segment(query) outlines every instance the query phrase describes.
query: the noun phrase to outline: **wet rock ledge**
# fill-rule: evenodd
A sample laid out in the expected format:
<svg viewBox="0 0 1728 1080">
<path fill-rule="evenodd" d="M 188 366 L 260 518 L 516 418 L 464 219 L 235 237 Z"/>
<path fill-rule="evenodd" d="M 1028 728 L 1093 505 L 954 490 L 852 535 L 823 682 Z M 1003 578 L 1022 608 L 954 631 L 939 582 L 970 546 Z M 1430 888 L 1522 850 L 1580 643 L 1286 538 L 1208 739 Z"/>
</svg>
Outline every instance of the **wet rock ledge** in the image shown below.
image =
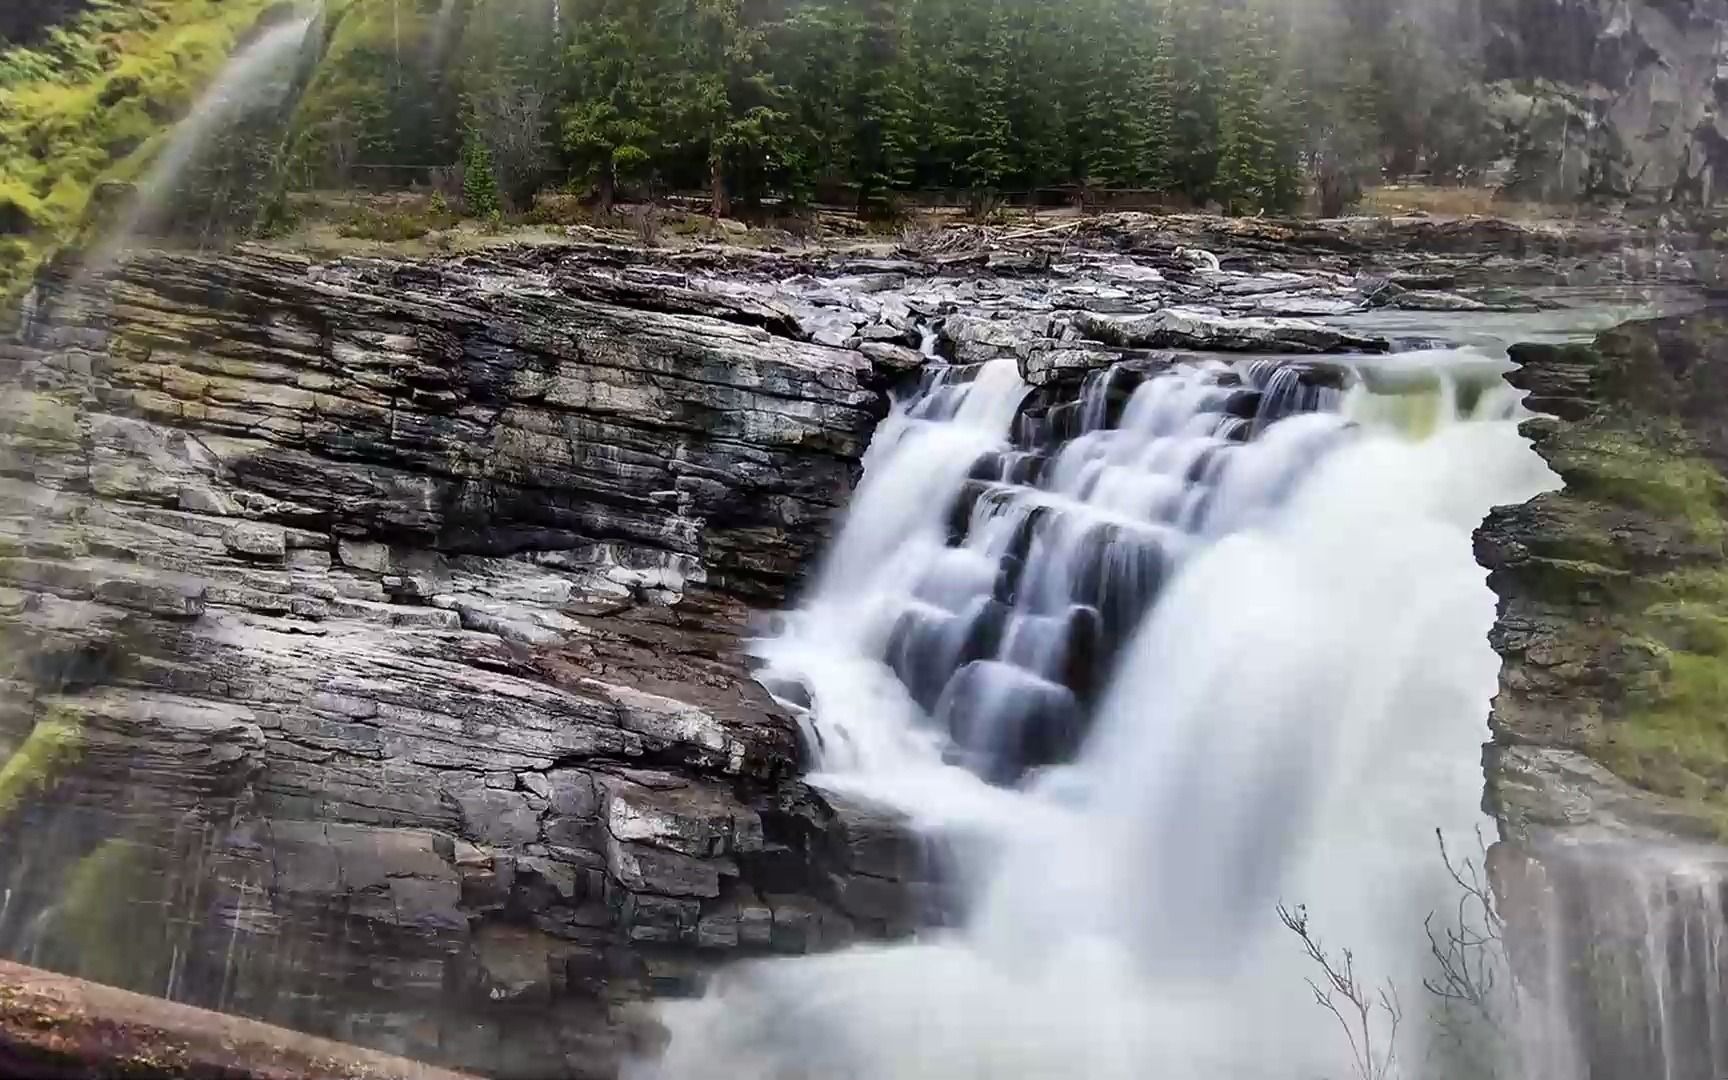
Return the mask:
<svg viewBox="0 0 1728 1080">
<path fill-rule="evenodd" d="M 0 344 L 0 851 L 0 951 L 29 963 L 434 1062 L 505 1075 L 609 1076 L 624 1045 L 633 1001 L 688 989 L 726 957 L 796 953 L 906 930 L 927 898 L 916 851 L 891 819 L 821 798 L 799 782 L 796 726 L 748 677 L 738 650 L 747 608 L 779 605 L 820 546 L 884 404 L 881 380 L 863 353 L 792 338 L 749 301 L 704 294 L 699 311 L 629 306 L 561 287 L 545 269 L 356 261 L 323 266 L 255 250 L 221 257 L 161 253 L 130 262 L 95 304 L 59 300 L 23 343 Z"/>
<path fill-rule="evenodd" d="M 1527 504 L 1496 510 L 1477 534 L 1477 551 L 1502 602 L 1492 642 L 1505 662 L 1493 719 L 1495 742 L 1489 752 L 1490 803 L 1513 833 L 1676 834 L 1708 840 L 1728 839 L 1728 400 L 1728 309 L 1718 307 L 1696 315 L 1630 323 L 1605 333 L 1589 346 L 1526 345 L 1514 350 L 1513 383 L 1530 390 L 1529 406 L 1548 415 L 1528 422 L 1526 432 L 1566 485 Z"/>
</svg>

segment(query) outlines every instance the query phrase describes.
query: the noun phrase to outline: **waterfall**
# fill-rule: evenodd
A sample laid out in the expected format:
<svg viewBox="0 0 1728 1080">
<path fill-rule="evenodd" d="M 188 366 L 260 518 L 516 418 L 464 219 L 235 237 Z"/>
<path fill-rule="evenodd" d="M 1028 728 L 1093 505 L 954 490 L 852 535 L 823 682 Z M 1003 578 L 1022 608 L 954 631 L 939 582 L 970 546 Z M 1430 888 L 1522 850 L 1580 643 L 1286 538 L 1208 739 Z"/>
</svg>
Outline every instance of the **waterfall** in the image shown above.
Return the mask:
<svg viewBox="0 0 1728 1080">
<path fill-rule="evenodd" d="M 1728 867 L 1720 850 L 1654 840 L 1576 838 L 1540 844 L 1522 874 L 1504 876 L 1512 959 L 1527 994 L 1520 1015 L 1528 1074 L 1535 1080 L 1590 1080 L 1633 1076 L 1655 1080 L 1715 1080 L 1728 1075 Z"/>
<path fill-rule="evenodd" d="M 959 927 L 898 944 L 722 971 L 705 999 L 663 1007 L 672 1042 L 645 1074 L 675 1078 L 910 1077 L 1275 1078 L 1353 1075 L 1345 1037 L 1313 1001 L 1299 944 L 1278 922 L 1278 904 L 1302 904 L 1328 945 L 1351 949 L 1366 982 L 1403 990 L 1400 1060 L 1424 1058 L 1425 915 L 1456 901 L 1433 841 L 1438 827 L 1462 847 L 1481 826 L 1479 750 L 1498 666 L 1485 641 L 1494 603 L 1471 553 L 1470 533 L 1492 505 L 1531 498 L 1553 479 L 1517 432 L 1518 402 L 1498 381 L 1460 394 L 1455 373 L 1493 364 L 1480 352 L 1445 350 L 1391 356 L 1377 379 L 1335 362 L 1128 361 L 1088 377 L 1077 393 L 1025 387 L 1009 360 L 971 368 L 934 365 L 883 425 L 867 456 L 865 477 L 811 596 L 760 649 L 767 684 L 802 713 L 818 766 L 814 783 L 897 806 L 920 827 L 979 854 Z M 1437 385 L 1392 405 L 1374 384 Z"/>
</svg>

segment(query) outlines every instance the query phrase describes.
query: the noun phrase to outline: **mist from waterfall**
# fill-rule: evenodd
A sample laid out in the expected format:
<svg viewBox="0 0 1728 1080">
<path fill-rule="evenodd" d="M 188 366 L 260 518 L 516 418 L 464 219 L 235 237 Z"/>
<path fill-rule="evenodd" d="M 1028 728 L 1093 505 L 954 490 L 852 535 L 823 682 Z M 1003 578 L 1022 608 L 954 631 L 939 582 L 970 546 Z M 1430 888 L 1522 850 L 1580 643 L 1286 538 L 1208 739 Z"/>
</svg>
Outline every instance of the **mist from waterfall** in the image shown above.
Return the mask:
<svg viewBox="0 0 1728 1080">
<path fill-rule="evenodd" d="M 812 597 L 762 649 L 769 686 L 805 686 L 821 785 L 890 803 L 980 865 L 959 929 L 929 932 L 914 943 L 727 969 L 706 998 L 663 1008 L 672 1043 L 648 1074 L 677 1078 L 1163 1077 L 1200 1079 L 1353 1075 L 1345 1036 L 1313 1002 L 1299 945 L 1277 920 L 1278 904 L 1305 905 L 1319 938 L 1352 951 L 1368 985 L 1390 980 L 1405 997 L 1400 1059 L 1416 1066 L 1426 1057 L 1423 918 L 1455 899 L 1433 841 L 1439 827 L 1459 850 L 1475 850 L 1486 713 L 1498 666 L 1485 641 L 1495 606 L 1471 551 L 1471 533 L 1491 506 L 1531 498 L 1554 480 L 1517 431 L 1519 404 L 1497 380 L 1462 397 L 1451 372 L 1495 364 L 1474 350 L 1440 350 L 1379 360 L 1394 377 L 1299 393 L 1300 370 L 1266 362 L 1182 364 L 1110 394 L 1117 371 L 1092 380 L 1072 416 L 1042 421 L 1065 438 L 1015 431 L 1014 407 L 1028 394 L 1007 360 L 973 371 L 939 368 L 881 429 L 855 503 Z M 1072 760 L 994 756 L 974 737 L 979 723 L 1016 723 L 1026 698 L 1054 700 L 1076 680 L 1051 676 L 1063 634 L 1028 638 L 1102 575 L 1108 583 L 1139 582 L 1150 613 L 1126 634 Z M 915 661 L 992 623 L 994 659 L 962 662 L 933 707 L 904 651 L 908 623 L 938 628 L 915 643 Z M 955 721 L 953 684 L 982 679 L 984 704 Z M 961 544 L 943 544 L 948 507 L 974 499 Z M 1366 385 L 1427 382 L 1432 392 L 1386 397 Z M 980 475 L 1037 479 L 974 492 Z M 1004 615 L 1000 568 L 1019 559 Z M 1033 541 L 1011 542 L 1030 515 Z M 1094 626 L 1087 650 L 1109 643 Z"/>
<path fill-rule="evenodd" d="M 263 102 L 282 76 L 292 68 L 322 16 L 322 3 L 315 4 L 302 15 L 267 27 L 251 42 L 234 54 L 184 118 L 175 125 L 130 199 L 125 214 L 86 263 L 93 273 L 110 266 L 176 195 L 178 183 L 213 139 Z"/>
</svg>

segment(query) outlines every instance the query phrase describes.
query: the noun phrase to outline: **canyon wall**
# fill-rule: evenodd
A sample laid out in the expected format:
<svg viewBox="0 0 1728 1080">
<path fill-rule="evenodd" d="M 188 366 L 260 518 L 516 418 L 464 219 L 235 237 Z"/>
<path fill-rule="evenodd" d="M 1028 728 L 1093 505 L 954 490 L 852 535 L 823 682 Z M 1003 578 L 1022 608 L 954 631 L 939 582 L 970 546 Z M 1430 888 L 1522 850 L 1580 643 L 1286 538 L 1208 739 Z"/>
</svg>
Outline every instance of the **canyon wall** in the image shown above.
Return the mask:
<svg viewBox="0 0 1728 1080">
<path fill-rule="evenodd" d="M 157 254 L 131 261 L 87 308 L 67 298 L 0 354 L 5 376 L 0 445 L 0 745 L 1 951 L 28 962 L 411 1056 L 503 1075 L 608 1075 L 631 1032 L 630 1002 L 684 988 L 725 957 L 796 953 L 906 929 L 927 899 L 916 852 L 891 820 L 820 797 L 800 783 L 796 725 L 747 675 L 739 650 L 747 608 L 781 604 L 822 544 L 885 402 L 882 380 L 862 353 L 792 338 L 785 313 L 765 304 L 669 286 L 665 275 L 617 276 L 606 303 L 549 258 L 405 264 L 366 260 L 324 265 L 252 251 L 223 257 Z"/>
</svg>

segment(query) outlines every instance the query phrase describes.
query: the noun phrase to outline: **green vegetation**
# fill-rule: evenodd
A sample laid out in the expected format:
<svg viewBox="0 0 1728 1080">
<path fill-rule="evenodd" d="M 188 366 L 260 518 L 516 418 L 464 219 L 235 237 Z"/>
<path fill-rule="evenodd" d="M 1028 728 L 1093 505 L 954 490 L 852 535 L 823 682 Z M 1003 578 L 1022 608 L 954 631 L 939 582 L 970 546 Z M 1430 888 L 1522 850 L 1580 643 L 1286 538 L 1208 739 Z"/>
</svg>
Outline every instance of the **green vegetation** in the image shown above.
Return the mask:
<svg viewBox="0 0 1728 1080">
<path fill-rule="evenodd" d="M 553 188 L 591 196 L 602 220 L 620 189 L 638 199 L 668 190 L 707 190 L 717 215 L 741 204 L 850 200 L 871 217 L 892 217 L 907 190 L 962 192 L 983 216 L 1008 192 L 1130 188 L 1240 213 L 1294 209 L 1312 187 L 1330 210 L 1342 209 L 1380 167 L 1455 160 L 1472 116 L 1469 27 L 1420 0 L 1081 0 L 1061 5 L 1035 0 L 326 0 L 321 60 L 221 132 L 192 165 L 152 232 L 210 240 L 292 226 L 285 190 L 433 188 L 477 218 L 532 213 L 538 194 Z M 104 206 L 138 176 L 243 35 L 280 6 L 272 0 L 95 0 L 84 15 L 0 54 L 0 300 L 15 296 L 50 252 L 89 233 Z M 1454 41 L 1452 51 L 1421 50 L 1396 63 L 1415 42 Z M 1334 52 L 1346 40 L 1353 60 L 1341 66 Z M 360 222 L 359 233 L 396 232 Z"/>
<path fill-rule="evenodd" d="M 1637 508 L 1688 525 L 1693 541 L 1718 544 L 1728 536 L 1723 514 L 1728 511 L 1728 482 L 1716 468 L 1686 451 L 1686 437 L 1673 426 L 1650 426 L 1640 432 L 1596 424 L 1579 426 L 1568 438 L 1564 453 L 1553 463 L 1577 494 L 1608 503 Z"/>
<path fill-rule="evenodd" d="M 1642 609 L 1614 620 L 1628 650 L 1647 654 L 1645 669 L 1628 688 L 1622 716 L 1605 731 L 1599 754 L 1610 768 L 1634 783 L 1691 802 L 1719 822 L 1724 836 L 1728 837 L 1728 706 L 1728 569 L 1684 571 L 1641 582 L 1639 593 L 1656 597 Z"/>
<path fill-rule="evenodd" d="M 63 766 L 77 757 L 82 745 L 81 726 L 76 716 L 68 711 L 51 709 L 38 719 L 28 736 L 0 766 L 0 820 L 9 815 L 24 799 L 48 786 Z"/>
<path fill-rule="evenodd" d="M 436 199 L 424 205 L 408 204 L 385 210 L 362 206 L 337 228 L 338 236 L 389 243 L 419 239 L 434 231 L 452 228 L 459 219 Z"/>
<path fill-rule="evenodd" d="M 37 265 L 57 247 L 78 237 L 99 182 L 106 178 L 130 179 L 140 170 L 161 131 L 187 108 L 205 82 L 220 66 L 240 34 L 251 26 L 270 0 L 104 0 L 69 25 L 53 31 L 33 48 L 15 48 L 0 54 L 0 301 L 23 289 Z"/>
<path fill-rule="evenodd" d="M 1723 556 L 1728 536 L 1728 480 L 1704 458 L 1680 426 L 1619 415 L 1587 421 L 1568 431 L 1553 463 L 1566 479 L 1573 507 L 1561 532 L 1565 547 L 1577 560 L 1552 559 L 1545 563 L 1557 586 L 1602 605 L 1601 633 L 1622 681 L 1618 714 L 1601 729 L 1594 751 L 1612 770 L 1635 784 L 1686 801 L 1728 838 L 1728 660 L 1728 565 Z M 1636 545 L 1607 530 L 1630 527 Z M 1653 573 L 1647 566 L 1653 557 L 1674 567 Z"/>
<path fill-rule="evenodd" d="M 468 169 L 467 131 L 484 143 L 505 208 L 525 212 L 536 190 L 563 181 L 591 190 L 604 213 L 618 191 L 707 190 L 721 214 L 735 201 L 849 197 L 870 213 L 891 209 L 900 190 L 961 191 L 985 208 L 997 193 L 1059 186 L 1150 190 L 1243 213 L 1291 209 L 1324 172 L 1344 202 L 1385 164 L 1460 160 L 1458 126 L 1469 114 L 1470 36 L 1420 0 L 1082 0 L 1060 5 L 1036 0 L 351 0 L 295 120 L 291 180 L 302 188 L 412 178 L 434 182 Z M 1427 45 L 1401 60 L 1412 42 L 1449 41 L 1458 56 Z M 1429 111 L 1449 118 L 1445 129 L 1422 122 Z M 1341 66 L 1336 52 L 1343 41 L 1357 60 Z"/>
<path fill-rule="evenodd" d="M 498 186 L 491 155 L 483 141 L 472 134 L 465 145 L 463 155 L 463 200 L 469 215 L 482 218 L 492 217 L 500 212 Z"/>
</svg>

